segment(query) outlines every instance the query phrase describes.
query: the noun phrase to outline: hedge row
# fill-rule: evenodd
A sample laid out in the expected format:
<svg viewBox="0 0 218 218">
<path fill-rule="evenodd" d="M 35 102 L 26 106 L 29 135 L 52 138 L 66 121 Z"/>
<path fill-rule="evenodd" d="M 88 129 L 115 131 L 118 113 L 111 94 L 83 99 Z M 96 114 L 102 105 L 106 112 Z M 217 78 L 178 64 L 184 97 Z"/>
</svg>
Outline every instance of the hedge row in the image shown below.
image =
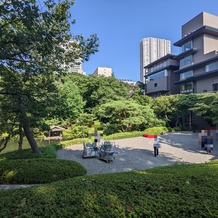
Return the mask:
<svg viewBox="0 0 218 218">
<path fill-rule="evenodd" d="M 218 209 L 217 205 L 218 199 L 218 163 L 212 164 L 188 165 L 175 165 L 168 167 L 163 167 L 142 171 L 97 175 L 78 177 L 71 179 L 28 189 L 2 191 L 0 197 L 0 212 L 2 217 L 59 217 L 73 217 L 77 218 L 86 217 L 122 218 L 161 217 L 174 217 L 179 218 L 196 217 L 218 217 Z"/>
<path fill-rule="evenodd" d="M 42 184 L 65 179 L 70 178 L 77 176 L 86 175 L 86 170 L 83 166 L 78 163 L 74 161 L 65 160 L 47 159 L 39 158 L 41 159 L 26 159 L 8 160 L 0 161 L 0 184 Z"/>
<path fill-rule="evenodd" d="M 143 134 L 147 133 L 148 134 L 152 134 L 161 135 L 159 134 L 168 132 L 168 129 L 165 127 L 151 127 L 153 128 L 149 128 L 143 131 L 139 131 L 127 132 L 116 133 L 111 135 L 106 136 L 106 135 L 101 136 L 102 139 L 107 140 L 114 140 L 128 138 L 138 137 L 143 136 Z M 77 138 L 79 139 L 74 139 L 61 142 L 60 145 L 62 147 L 66 147 L 73 144 L 81 144 L 84 142 L 91 142 L 94 140 L 90 138 Z"/>
</svg>

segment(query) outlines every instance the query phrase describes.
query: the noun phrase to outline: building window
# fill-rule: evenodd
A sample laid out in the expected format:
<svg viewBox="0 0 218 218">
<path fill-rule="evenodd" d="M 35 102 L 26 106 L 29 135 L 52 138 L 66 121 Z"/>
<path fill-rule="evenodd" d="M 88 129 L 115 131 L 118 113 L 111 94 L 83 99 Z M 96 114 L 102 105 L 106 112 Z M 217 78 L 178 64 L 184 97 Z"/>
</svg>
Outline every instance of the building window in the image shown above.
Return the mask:
<svg viewBox="0 0 218 218">
<path fill-rule="evenodd" d="M 192 55 L 191 55 L 189 56 L 188 56 L 180 60 L 180 67 L 182 67 L 187 66 L 192 64 L 193 60 Z"/>
<path fill-rule="evenodd" d="M 155 82 L 154 87 L 157 87 L 157 83 L 156 84 Z"/>
<path fill-rule="evenodd" d="M 156 73 L 149 76 L 148 77 L 148 81 L 153 81 L 164 77 L 168 76 L 168 74 L 167 70 L 163 70 L 161 71 Z"/>
<path fill-rule="evenodd" d="M 153 72 L 158 70 L 167 66 L 167 63 L 165 62 L 163 62 L 153 67 L 151 67 L 150 72 Z"/>
<path fill-rule="evenodd" d="M 184 80 L 188 78 L 193 76 L 193 71 L 186 71 L 188 72 L 181 73 L 180 76 L 180 80 Z"/>
<path fill-rule="evenodd" d="M 214 62 L 213 62 L 205 66 L 205 71 L 208 72 L 213 71 L 218 69 L 218 61 Z"/>
<path fill-rule="evenodd" d="M 218 83 L 214 84 L 213 85 L 213 90 L 214 92 L 218 92 Z"/>
<path fill-rule="evenodd" d="M 192 41 L 190 41 L 188 42 L 183 45 L 182 46 L 182 52 L 188 51 L 189 50 L 193 48 Z"/>
<path fill-rule="evenodd" d="M 190 82 L 188 83 L 187 83 L 180 85 L 180 93 L 183 93 L 181 94 L 186 93 L 192 93 L 193 91 L 193 84 L 194 83 Z"/>
</svg>

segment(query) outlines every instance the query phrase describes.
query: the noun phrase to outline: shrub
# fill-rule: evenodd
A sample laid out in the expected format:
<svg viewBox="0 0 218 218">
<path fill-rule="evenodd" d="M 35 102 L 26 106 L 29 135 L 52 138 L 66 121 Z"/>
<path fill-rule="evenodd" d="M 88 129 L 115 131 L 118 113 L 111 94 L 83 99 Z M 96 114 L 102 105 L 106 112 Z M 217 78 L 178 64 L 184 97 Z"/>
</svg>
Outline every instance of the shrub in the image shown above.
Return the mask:
<svg viewBox="0 0 218 218">
<path fill-rule="evenodd" d="M 64 160 L 48 159 L 44 159 L 29 159 L 5 160 L 0 162 L 0 184 L 38 184 L 47 183 L 74 177 L 84 175 L 86 174 L 86 170 L 83 166 L 78 163 L 74 161 Z"/>
<path fill-rule="evenodd" d="M 159 134 L 168 132 L 168 129 L 166 127 L 160 126 L 159 127 L 155 127 L 147 128 L 144 132 L 144 133 L 148 134 L 157 135 L 161 135 Z"/>
<path fill-rule="evenodd" d="M 113 124 L 107 123 L 105 124 L 104 124 L 103 128 L 103 132 L 105 135 L 109 135 L 114 134 L 118 132 L 119 132 L 120 128 L 121 127 L 117 124 Z"/>
<path fill-rule="evenodd" d="M 69 146 L 73 144 L 81 144 L 85 142 L 92 142 L 94 141 L 90 138 L 77 138 L 75 139 L 69 140 L 60 142 L 59 146 L 60 144 L 59 148 L 63 148 Z"/>
<path fill-rule="evenodd" d="M 85 138 L 89 136 L 89 127 L 85 126 L 80 126 L 76 125 L 72 128 L 74 129 L 69 130 L 65 130 L 63 133 L 64 140 L 69 140 L 77 138 Z"/>
<path fill-rule="evenodd" d="M 134 131 L 132 132 L 124 132 L 112 134 L 112 135 L 105 136 L 101 137 L 106 140 L 113 140 L 127 138 L 137 137 L 142 136 L 142 134 L 145 132 Z"/>
<path fill-rule="evenodd" d="M 198 217 L 218 217 L 217 203 L 218 199 L 218 164 L 212 164 L 188 165 L 187 164 L 173 165 L 169 167 L 163 167 L 142 171 L 86 176 L 69 179 L 42 186 L 26 189 L 2 191 L 0 197 L 0 209 L 2 217 L 73 217 L 77 218 L 84 217 L 121 217 L 125 218 L 152 217 L 171 217 L 175 218 Z"/>
<path fill-rule="evenodd" d="M 100 137 L 104 139 L 105 140 L 113 140 L 127 138 L 137 137 L 144 136 L 142 135 L 146 133 L 149 134 L 154 134 L 159 135 L 159 134 L 168 132 L 168 129 L 165 127 L 151 127 L 153 128 L 149 128 L 143 131 L 124 132 L 117 133 L 109 135 L 104 135 Z M 93 138 L 77 138 L 79 139 L 75 139 L 61 142 L 60 144 L 63 148 L 64 147 L 74 144 L 80 144 L 84 142 L 93 142 Z"/>
</svg>

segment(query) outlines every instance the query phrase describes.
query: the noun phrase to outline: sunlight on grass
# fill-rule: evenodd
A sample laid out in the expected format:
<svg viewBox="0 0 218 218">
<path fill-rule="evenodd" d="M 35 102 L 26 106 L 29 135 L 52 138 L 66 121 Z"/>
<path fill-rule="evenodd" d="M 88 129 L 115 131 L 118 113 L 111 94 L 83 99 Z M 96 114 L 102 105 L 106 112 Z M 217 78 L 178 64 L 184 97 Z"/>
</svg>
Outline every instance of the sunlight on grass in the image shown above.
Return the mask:
<svg viewBox="0 0 218 218">
<path fill-rule="evenodd" d="M 142 174 L 146 175 L 151 174 L 145 171 L 134 171 L 134 173 L 138 174 Z"/>
<path fill-rule="evenodd" d="M 5 161 L 7 159 L 4 157 L 2 158 L 0 158 L 0 161 Z"/>
<path fill-rule="evenodd" d="M 42 185 L 40 186 L 35 188 L 34 193 L 35 191 L 35 195 L 42 197 L 48 196 L 52 197 L 50 196 L 55 196 L 56 192 L 56 188 L 50 185 L 51 186 L 47 185 Z"/>
<path fill-rule="evenodd" d="M 13 177 L 17 174 L 17 171 L 11 170 L 13 171 L 10 171 L 6 172 L 4 177 L 7 179 L 9 179 Z"/>
</svg>

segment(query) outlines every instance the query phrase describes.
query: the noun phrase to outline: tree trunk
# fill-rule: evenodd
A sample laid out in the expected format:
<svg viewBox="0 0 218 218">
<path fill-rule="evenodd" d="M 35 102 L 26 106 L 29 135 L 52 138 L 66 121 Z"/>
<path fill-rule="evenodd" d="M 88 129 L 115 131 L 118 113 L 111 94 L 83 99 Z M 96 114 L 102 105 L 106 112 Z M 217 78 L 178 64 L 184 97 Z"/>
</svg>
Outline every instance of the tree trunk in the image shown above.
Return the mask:
<svg viewBox="0 0 218 218">
<path fill-rule="evenodd" d="M 36 142 L 32 133 L 27 115 L 26 116 L 25 105 L 24 100 L 22 96 L 18 98 L 19 107 L 20 111 L 21 121 L 24 132 L 25 135 L 30 145 L 33 152 L 33 153 L 37 153 L 37 154 L 41 155 L 41 151 L 40 151 Z"/>
<path fill-rule="evenodd" d="M 19 126 L 19 136 L 18 147 L 18 151 L 21 151 L 22 149 L 23 139 L 24 135 L 22 129 L 22 124 L 20 121 Z"/>
<path fill-rule="evenodd" d="M 122 118 L 121 113 L 122 112 L 118 113 L 120 125 L 120 127 L 122 131 L 123 133 L 124 131 L 124 129 L 122 123 Z"/>
<path fill-rule="evenodd" d="M 191 132 L 192 128 L 192 114 L 190 110 L 189 112 L 189 129 Z"/>
<path fill-rule="evenodd" d="M 40 151 L 36 142 L 33 135 L 31 130 L 30 127 L 29 122 L 26 117 L 25 119 L 24 117 L 23 128 L 24 132 L 27 139 L 31 147 L 33 152 L 38 154 L 41 155 L 41 151 Z"/>
<path fill-rule="evenodd" d="M 4 139 L 2 139 L 2 141 L 0 143 L 0 152 L 5 149 L 10 138 L 10 135 L 8 136 Z"/>
</svg>

